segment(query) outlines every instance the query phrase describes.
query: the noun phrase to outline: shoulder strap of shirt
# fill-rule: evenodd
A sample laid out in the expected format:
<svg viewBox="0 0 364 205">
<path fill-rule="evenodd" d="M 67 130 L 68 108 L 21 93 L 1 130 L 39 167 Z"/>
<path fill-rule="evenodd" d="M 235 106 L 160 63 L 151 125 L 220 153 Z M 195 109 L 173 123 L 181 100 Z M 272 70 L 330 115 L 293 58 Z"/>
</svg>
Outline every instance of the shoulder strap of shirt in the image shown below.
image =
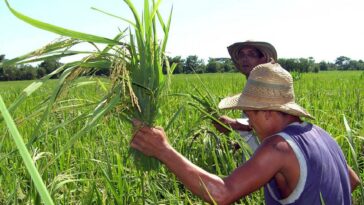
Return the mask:
<svg viewBox="0 0 364 205">
<path fill-rule="evenodd" d="M 300 168 L 300 177 L 297 185 L 291 194 L 286 198 L 280 200 L 277 198 L 269 184 L 268 183 L 267 187 L 272 198 L 282 204 L 288 204 L 292 203 L 298 199 L 301 195 L 304 189 L 306 183 L 307 175 L 307 164 L 304 156 L 301 150 L 297 145 L 295 141 L 286 133 L 284 132 L 280 132 L 280 133 L 275 134 L 280 136 L 288 142 L 295 154 L 298 160 Z"/>
</svg>

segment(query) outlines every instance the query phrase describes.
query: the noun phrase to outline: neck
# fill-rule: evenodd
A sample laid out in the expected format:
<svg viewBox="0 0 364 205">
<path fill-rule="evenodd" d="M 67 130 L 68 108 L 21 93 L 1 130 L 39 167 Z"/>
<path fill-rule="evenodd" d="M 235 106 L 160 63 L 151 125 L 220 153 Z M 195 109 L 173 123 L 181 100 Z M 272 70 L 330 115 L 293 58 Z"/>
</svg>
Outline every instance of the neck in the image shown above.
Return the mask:
<svg viewBox="0 0 364 205">
<path fill-rule="evenodd" d="M 267 138 L 283 130 L 290 124 L 294 122 L 298 122 L 300 123 L 302 122 L 299 117 L 290 115 L 283 115 L 279 113 L 277 113 L 279 114 L 272 118 L 272 122 L 270 127 L 265 134 L 261 137 L 259 137 L 260 141 L 262 142 Z"/>
</svg>

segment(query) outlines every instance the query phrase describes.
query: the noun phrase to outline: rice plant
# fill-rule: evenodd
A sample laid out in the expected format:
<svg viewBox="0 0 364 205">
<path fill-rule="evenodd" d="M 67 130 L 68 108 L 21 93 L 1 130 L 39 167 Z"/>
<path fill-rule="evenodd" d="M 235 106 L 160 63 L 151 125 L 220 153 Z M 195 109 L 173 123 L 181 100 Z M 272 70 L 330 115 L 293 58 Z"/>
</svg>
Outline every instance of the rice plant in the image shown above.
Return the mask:
<svg viewBox="0 0 364 205">
<path fill-rule="evenodd" d="M 234 153 L 227 138 L 215 133 L 210 120 L 217 117 L 215 106 L 219 96 L 225 96 L 240 92 L 244 82 L 239 74 L 234 73 L 213 75 L 162 75 L 161 71 L 171 20 L 171 14 L 165 23 L 158 10 L 161 1 L 144 1 L 143 14 L 139 14 L 131 1 L 125 0 L 126 5 L 132 10 L 134 21 L 94 8 L 94 10 L 130 23 L 130 28 L 123 30 L 111 39 L 65 29 L 30 18 L 13 9 L 6 0 L 9 10 L 20 19 L 36 27 L 65 36 L 41 48 L 3 63 L 14 64 L 38 62 L 48 58 L 55 58 L 81 55 L 80 60 L 66 63 L 52 73 L 37 81 L 22 83 L 0 83 L 0 92 L 23 138 L 27 148 L 37 161 L 36 168 L 52 199 L 58 204 L 203 204 L 202 200 L 192 195 L 164 166 L 156 167 L 154 163 L 142 164 L 145 168 L 137 167 L 135 159 L 131 158 L 129 145 L 133 130 L 130 123 L 131 118 L 137 118 L 150 127 L 156 124 L 164 126 L 172 145 L 193 162 L 203 168 L 222 176 L 228 174 L 241 163 L 241 153 Z M 363 138 L 364 134 L 363 75 L 357 72 L 326 72 L 315 74 L 301 74 L 299 81 L 295 82 L 295 93 L 300 104 L 316 117 L 315 123 L 327 130 L 341 146 L 348 162 L 363 180 L 364 175 Z M 4 134 L 0 136 L 0 203 L 9 204 L 41 204 L 40 192 L 30 178 L 22 158 L 17 155 L 18 151 L 3 122 L 0 127 Z M 237 204 L 263 204 L 263 193 L 259 191 L 240 200 Z M 108 79 L 96 77 L 92 74 L 99 69 L 104 67 L 111 68 L 112 74 Z M 364 198 L 361 187 L 353 193 L 353 204 L 362 204 Z M 92 45 L 96 51 L 73 50 L 80 42 Z M 170 76 L 172 78 L 171 93 L 188 93 L 181 95 L 166 95 Z M 157 26 L 161 27 L 163 35 L 157 35 Z M 56 81 L 50 78 L 55 75 L 61 76 Z M 239 117 L 240 113 L 231 112 L 232 116 Z M 197 87 L 202 81 L 206 88 Z M 168 74 L 173 73 L 173 64 L 169 70 Z M 348 126 L 352 137 L 348 137 Z M 346 123 L 342 122 L 345 114 Z M 143 169 L 151 170 L 143 173 Z M 5 122 L 3 116 L 0 121 Z"/>
<path fill-rule="evenodd" d="M 52 199 L 37 169 L 34 164 L 34 162 L 30 155 L 20 134 L 12 118 L 9 113 L 8 109 L 7 109 L 1 96 L 0 97 L 0 110 L 3 117 L 17 147 L 25 165 L 30 175 L 35 186 L 43 201 L 46 205 L 52 205 L 54 204 Z"/>
<path fill-rule="evenodd" d="M 120 32 L 114 39 L 110 39 L 54 26 L 28 17 L 16 11 L 6 2 L 9 9 L 16 17 L 36 27 L 65 36 L 72 38 L 69 39 L 57 41 L 28 54 L 5 62 L 7 64 L 35 62 L 49 58 L 62 57 L 79 54 L 88 54 L 82 60 L 68 63 L 53 72 L 39 81 L 33 83 L 25 89 L 21 95 L 9 108 L 11 112 L 28 96 L 34 92 L 55 74 L 61 73 L 58 83 L 53 93 L 46 103 L 48 104 L 35 130 L 33 135 L 38 136 L 40 128 L 47 119 L 50 112 L 55 103 L 64 97 L 69 89 L 80 76 L 89 75 L 93 70 L 104 67 L 110 67 L 112 71 L 111 77 L 111 87 L 104 97 L 88 104 L 96 104 L 95 109 L 89 113 L 84 127 L 78 132 L 71 139 L 58 154 L 55 160 L 66 150 L 70 148 L 79 137 L 93 127 L 95 122 L 118 106 L 118 112 L 128 120 L 137 119 L 149 126 L 154 125 L 159 111 L 160 99 L 168 87 L 169 77 L 173 72 L 174 64 L 171 68 L 168 63 L 164 64 L 167 71 L 166 77 L 162 71 L 165 58 L 165 53 L 171 21 L 172 11 L 166 23 L 157 9 L 162 1 L 153 1 L 145 0 L 141 18 L 131 0 L 123 0 L 132 12 L 134 17 L 134 22 L 130 20 L 93 8 L 96 10 L 130 23 L 128 43 L 124 38 L 126 31 Z M 81 42 L 88 42 L 97 48 L 96 52 L 69 51 L 71 47 Z M 141 163 L 147 169 L 157 162 L 152 159 L 145 159 L 144 155 L 138 154 L 137 158 L 142 158 Z M 157 26 L 161 26 L 163 33 L 162 40 L 159 39 Z M 107 44 L 104 49 L 99 49 L 97 43 Z M 34 136 L 30 144 L 37 140 Z"/>
<path fill-rule="evenodd" d="M 80 86 L 75 89 L 70 89 L 63 100 L 57 101 L 40 130 L 37 140 L 27 149 L 36 157 L 41 153 L 52 153 L 37 159 L 37 168 L 55 203 L 60 204 L 142 204 L 143 202 L 151 204 L 204 204 L 201 200 L 193 195 L 163 166 L 145 173 L 139 171 L 129 153 L 129 137 L 133 133 L 129 123 L 118 112 L 111 112 L 94 123 L 94 127 L 73 142 L 72 149 L 67 149 L 55 160 L 53 160 L 73 136 L 85 126 L 84 121 L 74 118 L 91 119 L 81 113 L 97 105 L 95 103 L 87 107 L 78 107 L 76 99 L 86 99 L 93 102 L 100 98 L 107 92 L 101 87 L 102 82 L 108 91 L 112 84 L 110 79 L 93 78 L 94 83 L 85 85 L 81 82 L 89 82 L 87 78 L 77 82 Z M 316 120 L 311 121 L 326 129 L 341 146 L 349 165 L 354 168 L 357 161 L 359 170 L 358 174 L 363 181 L 364 177 L 363 138 L 364 134 L 363 109 L 362 99 L 363 84 L 359 72 L 328 72 L 316 74 L 302 74 L 302 80 L 295 82 L 297 100 L 312 113 L 315 113 Z M 210 120 L 202 120 L 200 112 L 187 105 L 192 99 L 184 97 L 171 95 L 161 102 L 161 115 L 166 119 L 158 118 L 156 123 L 164 127 L 169 126 L 167 133 L 173 146 L 194 163 L 209 171 L 223 176 L 229 173 L 242 162 L 241 150 L 235 153 L 229 148 L 228 138 L 215 132 Z M 0 128 L 4 134 L 0 136 L 0 202 L 14 204 L 30 204 L 32 199 L 37 199 L 36 189 L 30 182 L 29 175 L 18 152 L 12 152 L 16 147 L 2 123 Z M 23 101 L 12 114 L 25 143 L 29 142 L 40 115 L 30 117 L 40 102 L 47 98 L 57 84 L 58 80 L 49 80 L 40 88 L 41 92 L 34 92 Z M 229 73 L 225 74 L 204 74 L 199 76 L 212 96 L 220 96 L 226 93 L 232 94 L 241 91 L 242 83 L 240 74 Z M 202 82 L 193 75 L 172 75 L 171 93 L 187 93 L 197 95 L 194 87 Z M 0 88 L 10 88 L 0 90 L 6 104 L 10 105 L 30 82 L 0 82 Z M 235 204 L 263 204 L 263 195 L 260 191 L 246 197 Z M 343 119 L 343 113 L 351 130 L 353 145 L 356 156 L 353 155 L 346 136 L 348 136 Z M 353 194 L 353 204 L 361 204 L 363 198 L 359 187 Z M 228 116 L 239 117 L 241 112 L 231 112 Z M 200 133 L 193 132 L 203 128 Z M 225 82 L 220 79 L 230 79 Z M 75 107 L 66 109 L 72 105 Z"/>
<path fill-rule="evenodd" d="M 113 71 L 110 77 L 111 84 L 104 96 L 81 105 L 89 108 L 75 118 L 63 123 L 63 126 L 77 120 L 82 120 L 85 124 L 66 142 L 47 166 L 51 166 L 85 134 L 93 128 L 98 121 L 113 110 L 117 111 L 123 119 L 131 122 L 131 119 L 137 119 L 149 126 L 153 126 L 159 112 L 160 99 L 168 87 L 169 77 L 173 71 L 174 65 L 170 67 L 167 60 L 164 67 L 168 71 L 166 76 L 162 73 L 165 57 L 165 52 L 171 20 L 172 10 L 166 23 L 157 9 L 162 1 L 153 1 L 145 0 L 141 18 L 131 0 L 123 0 L 133 13 L 135 22 L 94 8 L 96 10 L 129 23 L 131 28 L 121 32 L 113 39 L 106 38 L 74 31 L 56 26 L 28 17 L 13 9 L 6 0 L 5 1 L 10 11 L 21 20 L 41 29 L 56 33 L 70 38 L 59 40 L 33 52 L 5 62 L 3 64 L 17 64 L 41 61 L 50 58 L 57 58 L 80 54 L 87 54 L 81 60 L 67 63 L 48 75 L 28 86 L 10 106 L 9 110 L 13 111 L 32 94 L 54 75 L 60 74 L 57 84 L 49 98 L 44 100 L 36 112 L 41 113 L 40 119 L 36 125 L 31 138 L 27 144 L 29 148 L 40 138 L 42 126 L 49 120 L 51 112 L 55 110 L 58 102 L 65 98 L 71 88 L 78 88 L 76 81 L 82 76 L 90 76 L 95 69 L 109 67 Z M 131 150 L 135 156 L 136 164 L 146 170 L 154 168 L 158 165 L 157 160 L 146 157 L 135 150 Z M 69 50 L 75 45 L 82 42 L 88 42 L 96 48 L 96 52 L 73 51 Z M 162 40 L 158 38 L 159 25 L 163 31 Z M 99 49 L 98 44 L 107 44 L 103 49 Z M 124 41 L 125 33 L 129 35 L 129 41 Z M 55 131 L 60 127 L 56 126 L 48 129 Z M 93 82 L 91 81 L 81 83 L 85 85 Z M 73 105 L 67 109 L 76 109 Z M 145 178 L 141 175 L 141 181 Z M 105 88 L 101 82 L 100 85 Z"/>
</svg>

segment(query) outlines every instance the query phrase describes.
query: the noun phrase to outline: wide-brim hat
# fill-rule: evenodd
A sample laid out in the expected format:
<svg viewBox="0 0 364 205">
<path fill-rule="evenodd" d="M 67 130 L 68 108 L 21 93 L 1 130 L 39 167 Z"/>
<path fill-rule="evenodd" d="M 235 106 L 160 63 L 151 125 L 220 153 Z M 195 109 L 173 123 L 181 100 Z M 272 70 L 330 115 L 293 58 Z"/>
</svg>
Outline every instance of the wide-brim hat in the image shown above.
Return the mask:
<svg viewBox="0 0 364 205">
<path fill-rule="evenodd" d="M 221 100 L 218 106 L 221 109 L 230 109 L 253 110 L 267 110 L 278 111 L 300 117 L 305 117 L 314 119 L 307 111 L 295 102 L 295 100 L 292 77 L 289 72 L 284 69 L 277 63 L 265 63 L 257 66 L 252 70 L 242 93 L 234 96 L 225 98 Z"/>
<path fill-rule="evenodd" d="M 238 42 L 231 45 L 227 47 L 229 53 L 234 63 L 237 63 L 237 61 L 239 57 L 239 52 L 242 48 L 247 47 L 253 47 L 257 49 L 263 54 L 266 59 L 266 62 L 269 62 L 272 57 L 276 63 L 277 61 L 277 52 L 273 45 L 270 44 L 270 43 L 258 41 L 247 41 L 243 42 Z"/>
</svg>

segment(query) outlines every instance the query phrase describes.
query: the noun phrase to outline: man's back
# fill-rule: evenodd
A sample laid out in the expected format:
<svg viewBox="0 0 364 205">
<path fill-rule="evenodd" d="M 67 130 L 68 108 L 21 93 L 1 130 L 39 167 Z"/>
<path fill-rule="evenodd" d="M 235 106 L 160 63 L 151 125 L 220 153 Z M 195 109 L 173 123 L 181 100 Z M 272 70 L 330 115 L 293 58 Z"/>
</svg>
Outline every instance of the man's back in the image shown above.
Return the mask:
<svg viewBox="0 0 364 205">
<path fill-rule="evenodd" d="M 277 134 L 282 137 L 288 142 L 295 153 L 300 165 L 300 177 L 297 185 L 294 191 L 286 198 L 282 199 L 279 194 L 278 188 L 275 180 L 271 180 L 265 188 L 266 204 L 321 204 L 321 199 L 327 204 L 351 204 L 351 196 L 348 170 L 345 159 L 340 148 L 330 135 L 322 129 L 314 125 L 307 123 L 293 123 L 281 132 Z"/>
</svg>

